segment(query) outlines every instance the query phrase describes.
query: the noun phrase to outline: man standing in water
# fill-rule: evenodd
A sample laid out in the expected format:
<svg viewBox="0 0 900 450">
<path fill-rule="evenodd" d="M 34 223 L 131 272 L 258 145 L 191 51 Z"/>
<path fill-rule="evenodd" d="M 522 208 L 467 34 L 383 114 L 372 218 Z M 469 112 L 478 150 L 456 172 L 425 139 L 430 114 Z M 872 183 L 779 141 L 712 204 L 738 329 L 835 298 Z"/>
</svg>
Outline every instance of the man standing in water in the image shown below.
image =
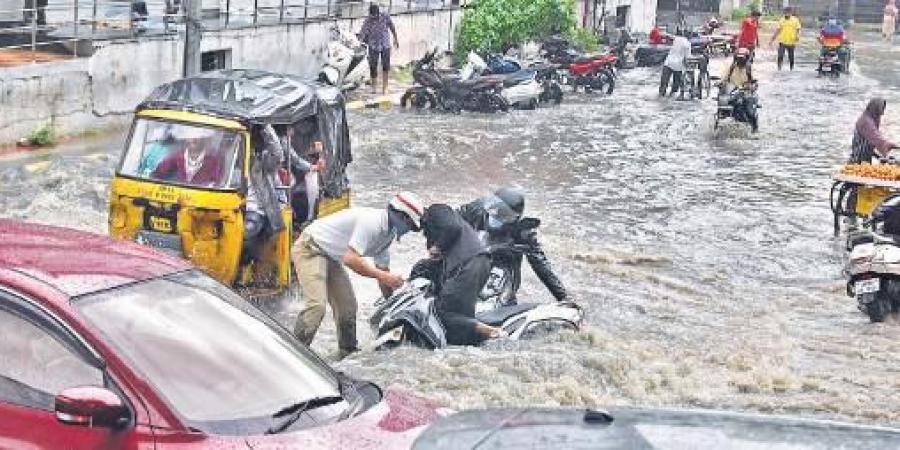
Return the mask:
<svg viewBox="0 0 900 450">
<path fill-rule="evenodd" d="M 394 49 L 399 48 L 399 43 L 394 25 L 389 15 L 381 13 L 378 5 L 373 3 L 369 9 L 369 15 L 365 20 L 359 34 L 360 38 L 368 47 L 368 59 L 372 84 L 372 93 L 376 92 L 379 58 L 381 62 L 382 76 L 382 94 L 386 94 L 390 64 L 391 49 L 389 32 L 393 37 Z"/>
<path fill-rule="evenodd" d="M 759 24 L 759 20 L 761 13 L 757 10 L 753 10 L 749 16 L 741 22 L 741 28 L 738 40 L 738 48 L 745 48 L 749 50 L 750 54 L 750 62 L 752 63 L 755 54 L 755 50 L 759 44 L 758 32 Z"/>
<path fill-rule="evenodd" d="M 391 200 L 386 208 L 353 207 L 314 221 L 301 234 L 292 251 L 292 257 L 303 292 L 304 306 L 298 317 L 294 331 L 298 339 L 306 345 L 310 345 L 324 316 L 326 300 L 331 306 L 336 324 L 339 350 L 338 358 L 342 358 L 357 350 L 356 327 L 357 303 L 346 267 L 364 277 L 377 280 L 383 294 L 387 296 L 404 283 L 403 277 L 389 272 L 389 249 L 393 242 L 410 231 L 419 232 L 423 208 L 422 202 L 412 193 L 400 193 Z M 374 265 L 365 260 L 366 256 L 374 259 Z"/>
<path fill-rule="evenodd" d="M 895 34 L 895 30 L 898 13 L 900 13 L 895 3 L 895 0 L 887 0 L 884 10 L 882 33 L 884 39 L 892 43 L 893 40 L 893 35 Z"/>
<path fill-rule="evenodd" d="M 770 44 L 777 39 L 778 43 L 777 66 L 779 71 L 782 69 L 784 56 L 787 52 L 790 70 L 794 69 L 795 48 L 799 41 L 800 36 L 801 24 L 798 18 L 793 15 L 791 6 L 784 9 L 784 16 L 778 21 L 778 27 L 772 37 Z"/>
<path fill-rule="evenodd" d="M 672 80 L 672 87 L 669 95 L 673 94 L 678 89 L 683 97 L 683 73 L 685 69 L 685 59 L 691 54 L 691 44 L 684 35 L 684 30 L 678 30 L 672 46 L 663 64 L 659 89 L 659 96 L 664 97 L 668 88 L 670 77 Z"/>
</svg>

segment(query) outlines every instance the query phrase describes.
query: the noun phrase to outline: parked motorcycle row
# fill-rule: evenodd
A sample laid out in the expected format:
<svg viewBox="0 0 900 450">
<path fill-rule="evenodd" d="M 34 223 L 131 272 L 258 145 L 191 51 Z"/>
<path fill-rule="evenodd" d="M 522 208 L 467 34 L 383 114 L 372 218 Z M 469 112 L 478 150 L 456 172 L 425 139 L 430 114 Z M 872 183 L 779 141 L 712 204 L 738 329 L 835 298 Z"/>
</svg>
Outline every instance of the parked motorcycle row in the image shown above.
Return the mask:
<svg viewBox="0 0 900 450">
<path fill-rule="evenodd" d="M 458 71 L 436 69 L 436 51 L 430 51 L 412 64 L 412 74 L 416 84 L 404 93 L 400 102 L 402 107 L 414 109 L 438 109 L 451 112 L 470 111 L 491 113 L 507 111 L 511 108 L 522 109 L 534 109 L 542 105 L 562 103 L 564 95 L 563 86 L 569 86 L 573 92 L 579 91 L 612 94 L 615 87 L 616 71 L 618 57 L 614 51 L 597 55 L 586 55 L 575 50 L 569 42 L 561 38 L 556 37 L 545 40 L 541 45 L 540 59 L 526 63 L 513 57 L 494 54 L 480 55 L 472 51 L 467 55 L 465 65 Z"/>
<path fill-rule="evenodd" d="M 511 57 L 491 54 L 484 57 L 473 52 L 467 54 L 465 66 L 458 72 L 444 72 L 435 67 L 435 51 L 428 52 L 423 58 L 413 63 L 413 77 L 417 84 L 406 91 L 400 100 L 403 108 L 423 109 L 441 109 L 452 112 L 468 111 L 487 112 L 504 112 L 511 108 L 524 109 L 534 109 L 541 105 L 562 103 L 564 86 L 570 86 L 573 91 L 613 93 L 615 85 L 615 66 L 618 59 L 614 52 L 590 57 L 573 50 L 567 41 L 558 38 L 545 41 L 541 47 L 542 60 L 526 64 Z"/>
</svg>

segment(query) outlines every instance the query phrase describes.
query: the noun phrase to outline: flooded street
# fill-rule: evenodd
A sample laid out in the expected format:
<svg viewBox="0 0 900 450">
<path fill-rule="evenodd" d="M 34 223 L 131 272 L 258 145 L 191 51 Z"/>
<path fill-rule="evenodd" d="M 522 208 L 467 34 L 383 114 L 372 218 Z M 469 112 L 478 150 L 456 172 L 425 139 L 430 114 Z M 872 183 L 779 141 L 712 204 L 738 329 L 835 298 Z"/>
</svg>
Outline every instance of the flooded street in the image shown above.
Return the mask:
<svg viewBox="0 0 900 450">
<path fill-rule="evenodd" d="M 365 351 L 337 364 L 338 368 L 385 385 L 401 383 L 454 408 L 508 405 L 621 405 L 703 407 L 844 419 L 879 424 L 900 424 L 900 323 L 871 324 L 845 293 L 843 239 L 832 237 L 832 218 L 828 203 L 831 172 L 847 158 L 854 122 L 870 97 L 879 95 L 889 99 L 883 126 L 889 135 L 900 139 L 900 52 L 875 41 L 857 39 L 854 74 L 836 81 L 816 78 L 813 48 L 803 48 L 795 72 L 776 72 L 771 50 L 759 52 L 753 73 L 761 80 L 761 133 L 752 137 L 747 127 L 730 123 L 717 133 L 712 133 L 713 101 L 689 102 L 657 99 L 658 68 L 623 71 L 613 96 L 569 95 L 561 106 L 501 115 L 455 115 L 369 110 L 350 115 L 355 161 L 350 167 L 356 205 L 381 205 L 397 190 L 417 191 L 426 201 L 460 205 L 507 184 L 527 191 L 526 214 L 542 219 L 541 236 L 555 267 L 587 311 L 587 330 L 520 342 L 494 342 L 479 348 L 453 348 L 435 352 L 406 348 L 388 352 Z M 0 163 L 2 216 L 105 232 L 108 183 L 121 148 L 121 136 L 92 140 L 69 152 Z M 362 345 L 373 340 L 367 322 L 377 291 L 374 283 L 355 278 L 361 311 L 358 320 Z M 409 235 L 395 248 L 394 269 L 405 273 L 424 252 L 424 239 Z M 526 266 L 522 300 L 551 301 L 551 297 Z M 291 327 L 300 301 L 291 296 L 266 307 Z M 313 348 L 327 357 L 335 351 L 334 327 L 326 321 Z M 717 75 L 726 60 L 716 60 L 713 71 Z"/>
</svg>

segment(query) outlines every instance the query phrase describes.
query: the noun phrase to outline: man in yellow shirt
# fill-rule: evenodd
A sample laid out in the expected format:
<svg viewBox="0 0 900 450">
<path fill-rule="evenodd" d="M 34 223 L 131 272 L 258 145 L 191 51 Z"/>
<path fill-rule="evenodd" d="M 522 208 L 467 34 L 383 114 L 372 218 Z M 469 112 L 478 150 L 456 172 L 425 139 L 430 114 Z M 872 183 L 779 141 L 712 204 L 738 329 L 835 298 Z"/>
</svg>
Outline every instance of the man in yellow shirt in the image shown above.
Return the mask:
<svg viewBox="0 0 900 450">
<path fill-rule="evenodd" d="M 794 15 L 791 7 L 784 8 L 784 16 L 779 19 L 778 26 L 769 44 L 778 39 L 778 47 L 777 66 L 780 71 L 783 64 L 784 54 L 787 53 L 791 71 L 794 67 L 794 58 L 795 48 L 799 41 L 801 28 L 802 28 L 800 20 Z"/>
</svg>

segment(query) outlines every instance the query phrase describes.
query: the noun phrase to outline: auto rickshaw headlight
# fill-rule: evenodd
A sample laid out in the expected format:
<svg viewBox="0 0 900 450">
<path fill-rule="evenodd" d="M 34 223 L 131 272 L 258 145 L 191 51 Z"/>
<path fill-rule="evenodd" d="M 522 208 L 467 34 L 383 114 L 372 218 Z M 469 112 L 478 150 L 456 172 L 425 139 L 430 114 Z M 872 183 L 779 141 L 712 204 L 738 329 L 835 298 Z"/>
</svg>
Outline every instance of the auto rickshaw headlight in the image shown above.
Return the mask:
<svg viewBox="0 0 900 450">
<path fill-rule="evenodd" d="M 109 223 L 112 228 L 117 229 L 124 228 L 126 223 L 126 215 L 125 208 L 120 205 L 113 205 L 110 209 Z"/>
<path fill-rule="evenodd" d="M 195 238 L 199 240 L 216 240 L 219 236 L 219 229 L 217 221 L 200 221 L 195 223 Z"/>
</svg>

